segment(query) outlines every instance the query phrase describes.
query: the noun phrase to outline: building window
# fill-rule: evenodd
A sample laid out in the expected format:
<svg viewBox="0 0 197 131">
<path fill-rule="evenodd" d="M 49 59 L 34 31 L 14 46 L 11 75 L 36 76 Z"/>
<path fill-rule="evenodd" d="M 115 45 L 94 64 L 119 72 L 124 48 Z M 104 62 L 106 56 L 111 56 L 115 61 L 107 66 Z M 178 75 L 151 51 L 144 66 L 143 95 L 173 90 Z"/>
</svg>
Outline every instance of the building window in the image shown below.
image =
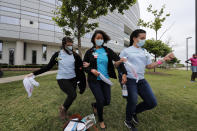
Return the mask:
<svg viewBox="0 0 197 131">
<path fill-rule="evenodd" d="M 42 58 L 45 62 L 47 59 L 47 45 L 43 45 L 42 48 Z"/>
<path fill-rule="evenodd" d="M 17 18 L 4 16 L 0 16 L 0 23 L 4 23 L 8 24 L 19 25 L 20 24 L 20 20 Z"/>
<path fill-rule="evenodd" d="M 26 59 L 26 53 L 27 43 L 25 41 L 24 45 L 23 58 L 25 61 Z"/>
<path fill-rule="evenodd" d="M 60 26 L 55 26 L 55 32 L 61 32 L 62 33 L 63 32 L 62 28 L 58 27 Z"/>
<path fill-rule="evenodd" d="M 84 37 L 88 39 L 91 39 L 92 35 L 93 34 L 87 33 L 86 33 Z"/>
<path fill-rule="evenodd" d="M 52 25 L 44 23 L 40 23 L 39 26 L 40 29 L 47 30 L 54 31 L 54 25 Z"/>
<path fill-rule="evenodd" d="M 50 20 L 52 20 L 52 17 L 44 15 L 41 15 L 40 13 L 39 17 L 42 18 Z"/>
<path fill-rule="evenodd" d="M 22 9 L 21 14 L 31 16 L 38 17 L 38 14 L 36 13 L 25 11 L 24 12 Z"/>
<path fill-rule="evenodd" d="M 55 4 L 55 0 L 40 0 L 47 3 Z"/>
<path fill-rule="evenodd" d="M 20 13 L 20 10 L 12 8 L 0 6 L 0 10 L 12 12 L 16 13 Z"/>
<path fill-rule="evenodd" d="M 3 42 L 1 40 L 0 42 L 0 59 L 2 59 L 3 46 Z"/>
</svg>

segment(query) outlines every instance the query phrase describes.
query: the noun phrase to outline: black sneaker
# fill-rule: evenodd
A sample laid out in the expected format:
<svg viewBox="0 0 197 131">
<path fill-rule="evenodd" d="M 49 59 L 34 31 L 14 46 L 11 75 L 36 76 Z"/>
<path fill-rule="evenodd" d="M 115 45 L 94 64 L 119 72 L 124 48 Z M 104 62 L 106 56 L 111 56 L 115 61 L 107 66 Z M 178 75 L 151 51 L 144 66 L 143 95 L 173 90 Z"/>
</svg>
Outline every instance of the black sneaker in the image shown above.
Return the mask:
<svg viewBox="0 0 197 131">
<path fill-rule="evenodd" d="M 139 121 L 137 117 L 137 114 L 133 114 L 132 120 L 135 125 L 138 125 L 139 123 Z"/>
<path fill-rule="evenodd" d="M 124 123 L 127 127 L 127 128 L 131 129 L 135 128 L 134 124 L 130 121 L 125 120 Z"/>
</svg>

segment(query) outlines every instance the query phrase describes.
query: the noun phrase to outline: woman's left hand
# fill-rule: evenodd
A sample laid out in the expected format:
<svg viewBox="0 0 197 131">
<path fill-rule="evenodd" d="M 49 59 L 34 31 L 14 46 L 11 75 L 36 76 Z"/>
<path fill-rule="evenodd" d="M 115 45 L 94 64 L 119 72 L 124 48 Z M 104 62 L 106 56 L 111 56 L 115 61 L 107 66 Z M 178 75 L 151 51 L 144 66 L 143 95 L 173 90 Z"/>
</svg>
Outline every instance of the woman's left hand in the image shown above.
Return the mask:
<svg viewBox="0 0 197 131">
<path fill-rule="evenodd" d="M 126 84 L 127 80 L 127 76 L 128 75 L 124 74 L 122 76 L 122 82 L 120 83 L 125 84 Z"/>
<path fill-rule="evenodd" d="M 87 62 L 83 62 L 83 67 L 86 68 L 91 64 Z"/>
<path fill-rule="evenodd" d="M 172 58 L 176 58 L 175 57 L 173 53 L 171 53 L 167 54 L 164 58 L 165 61 L 168 61 L 174 59 Z"/>
</svg>

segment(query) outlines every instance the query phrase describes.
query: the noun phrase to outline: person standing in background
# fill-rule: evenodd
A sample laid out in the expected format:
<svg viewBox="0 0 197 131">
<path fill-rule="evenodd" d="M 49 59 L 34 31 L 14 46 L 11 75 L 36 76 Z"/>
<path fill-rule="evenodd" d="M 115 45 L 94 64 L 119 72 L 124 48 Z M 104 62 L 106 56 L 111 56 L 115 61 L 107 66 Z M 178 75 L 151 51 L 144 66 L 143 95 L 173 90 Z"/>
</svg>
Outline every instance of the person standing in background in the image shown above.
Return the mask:
<svg viewBox="0 0 197 131">
<path fill-rule="evenodd" d="M 191 82 L 195 82 L 195 79 L 197 75 L 197 55 L 195 54 L 193 54 L 193 57 L 185 61 L 186 63 L 190 63 L 188 62 L 191 61 L 190 65 L 191 64 L 192 75 L 191 76 Z"/>
</svg>

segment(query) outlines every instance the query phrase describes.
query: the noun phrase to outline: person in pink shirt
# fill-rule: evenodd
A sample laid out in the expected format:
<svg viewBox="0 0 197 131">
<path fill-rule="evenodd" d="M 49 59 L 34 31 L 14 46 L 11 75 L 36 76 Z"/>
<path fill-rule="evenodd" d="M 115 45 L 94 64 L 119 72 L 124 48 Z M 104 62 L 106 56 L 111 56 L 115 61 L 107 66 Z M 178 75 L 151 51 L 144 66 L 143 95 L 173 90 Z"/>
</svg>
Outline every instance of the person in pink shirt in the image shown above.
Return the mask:
<svg viewBox="0 0 197 131">
<path fill-rule="evenodd" d="M 193 57 L 185 61 L 186 63 L 190 63 L 188 62 L 191 61 L 190 65 L 191 64 L 192 75 L 191 76 L 191 82 L 195 82 L 195 78 L 197 75 L 197 55 L 195 54 L 193 54 Z"/>
</svg>

